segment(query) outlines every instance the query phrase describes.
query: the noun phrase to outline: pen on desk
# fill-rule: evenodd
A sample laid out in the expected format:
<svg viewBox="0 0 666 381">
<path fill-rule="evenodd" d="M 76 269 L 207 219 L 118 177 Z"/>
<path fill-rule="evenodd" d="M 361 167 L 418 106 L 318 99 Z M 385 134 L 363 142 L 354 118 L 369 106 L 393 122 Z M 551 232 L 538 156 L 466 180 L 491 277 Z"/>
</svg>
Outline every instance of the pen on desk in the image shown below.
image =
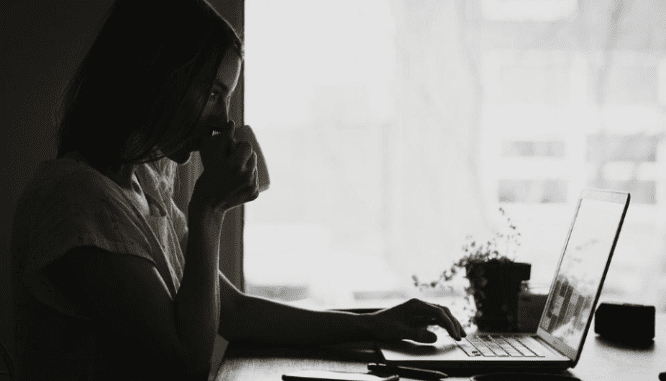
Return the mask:
<svg viewBox="0 0 666 381">
<path fill-rule="evenodd" d="M 371 363 L 368 366 L 368 370 L 380 373 L 388 373 L 397 374 L 401 377 L 413 378 L 423 380 L 438 380 L 442 378 L 448 378 L 447 374 L 438 371 L 414 368 L 402 366 L 390 366 L 385 364 Z"/>
</svg>

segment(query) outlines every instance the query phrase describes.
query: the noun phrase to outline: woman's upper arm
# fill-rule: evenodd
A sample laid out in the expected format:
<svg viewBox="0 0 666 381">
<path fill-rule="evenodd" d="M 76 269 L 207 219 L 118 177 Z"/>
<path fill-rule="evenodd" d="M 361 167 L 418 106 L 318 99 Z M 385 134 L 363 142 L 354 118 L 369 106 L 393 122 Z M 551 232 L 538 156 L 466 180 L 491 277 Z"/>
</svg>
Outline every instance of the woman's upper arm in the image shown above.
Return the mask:
<svg viewBox="0 0 666 381">
<path fill-rule="evenodd" d="M 178 336 L 174 315 L 174 305 L 164 281 L 152 263 L 141 257 L 123 254 L 111 253 L 94 246 L 86 246 L 70 250 L 64 256 L 53 263 L 49 271 L 54 281 L 82 304 L 100 324 L 101 329 L 108 329 L 111 337 L 116 338 L 121 350 L 127 351 L 128 356 L 140 356 L 147 368 L 167 370 L 171 365 L 176 365 L 172 370 L 184 369 L 185 355 Z"/>
</svg>

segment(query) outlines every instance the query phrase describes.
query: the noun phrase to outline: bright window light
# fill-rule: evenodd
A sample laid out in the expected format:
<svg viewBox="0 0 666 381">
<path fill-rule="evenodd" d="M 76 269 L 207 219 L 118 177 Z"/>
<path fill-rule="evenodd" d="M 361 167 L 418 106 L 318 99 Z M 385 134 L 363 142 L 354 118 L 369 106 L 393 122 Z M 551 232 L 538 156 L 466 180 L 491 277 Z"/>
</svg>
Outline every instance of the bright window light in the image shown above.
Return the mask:
<svg viewBox="0 0 666 381">
<path fill-rule="evenodd" d="M 665 53 L 657 48 L 666 38 L 639 40 L 634 32 L 627 38 L 618 30 L 622 51 L 605 51 L 595 44 L 581 45 L 579 41 L 599 41 L 612 15 L 595 1 L 540 1 L 487 1 L 333 0 L 250 0 L 246 2 L 245 121 L 253 127 L 265 153 L 272 184 L 258 199 L 246 205 L 244 259 L 247 292 L 305 306 L 321 308 L 380 307 L 422 294 L 413 286 L 412 275 L 432 281 L 459 256 L 467 235 L 487 240 L 503 225 L 497 209 L 503 206 L 522 234 L 523 242 L 517 260 L 532 263 L 532 284 L 550 285 L 580 191 L 585 188 L 608 188 L 632 192 L 632 200 L 603 290 L 603 297 L 653 305 L 666 310 L 666 210 L 663 89 Z M 634 17 L 642 13 L 633 8 L 619 22 L 643 27 Z M 544 28 L 525 36 L 525 18 Z M 543 16 L 555 14 L 559 22 L 552 34 Z M 430 296 L 454 301 L 459 295 L 442 291 Z M 580 22 L 595 23 L 583 29 Z"/>
</svg>

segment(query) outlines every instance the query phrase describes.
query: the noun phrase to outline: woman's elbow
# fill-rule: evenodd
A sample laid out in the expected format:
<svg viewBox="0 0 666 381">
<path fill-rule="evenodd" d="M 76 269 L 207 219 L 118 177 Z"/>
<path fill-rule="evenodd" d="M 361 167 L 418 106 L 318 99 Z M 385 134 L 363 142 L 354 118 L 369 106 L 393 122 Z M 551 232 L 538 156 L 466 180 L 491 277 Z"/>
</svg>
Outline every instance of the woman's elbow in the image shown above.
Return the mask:
<svg viewBox="0 0 666 381">
<path fill-rule="evenodd" d="M 248 310 L 251 297 L 240 292 L 221 299 L 219 322 L 218 334 L 224 338 L 227 342 L 235 341 L 243 339 L 243 331 L 249 328 L 252 323 L 249 321 Z"/>
</svg>

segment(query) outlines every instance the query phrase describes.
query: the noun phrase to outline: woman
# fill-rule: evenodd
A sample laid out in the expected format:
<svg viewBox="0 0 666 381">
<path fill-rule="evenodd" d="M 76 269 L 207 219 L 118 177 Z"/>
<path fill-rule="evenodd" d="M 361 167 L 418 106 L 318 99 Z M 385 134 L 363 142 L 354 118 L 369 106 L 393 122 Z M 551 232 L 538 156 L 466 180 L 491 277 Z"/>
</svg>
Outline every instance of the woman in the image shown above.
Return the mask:
<svg viewBox="0 0 666 381">
<path fill-rule="evenodd" d="M 82 380 L 121 379 L 207 379 L 216 332 L 231 341 L 238 340 L 290 344 L 313 344 L 375 339 L 409 339 L 431 343 L 437 337 L 426 329 L 428 325 L 439 324 L 458 340 L 466 334 L 448 309 L 414 299 L 392 308 L 368 314 L 304 310 L 239 292 L 218 269 L 221 227 L 227 210 L 257 198 L 257 157 L 248 143 L 234 141 L 234 122 L 228 119 L 229 101 L 237 85 L 243 57 L 243 44 L 231 26 L 203 0 L 116 0 L 93 45 L 72 80 L 62 104 L 57 159 L 43 162 L 17 205 L 12 242 L 12 281 L 16 303 L 17 379 Z M 172 200 L 175 165 L 187 163 L 193 151 L 200 151 L 204 167 L 189 203 L 188 221 Z"/>
</svg>

